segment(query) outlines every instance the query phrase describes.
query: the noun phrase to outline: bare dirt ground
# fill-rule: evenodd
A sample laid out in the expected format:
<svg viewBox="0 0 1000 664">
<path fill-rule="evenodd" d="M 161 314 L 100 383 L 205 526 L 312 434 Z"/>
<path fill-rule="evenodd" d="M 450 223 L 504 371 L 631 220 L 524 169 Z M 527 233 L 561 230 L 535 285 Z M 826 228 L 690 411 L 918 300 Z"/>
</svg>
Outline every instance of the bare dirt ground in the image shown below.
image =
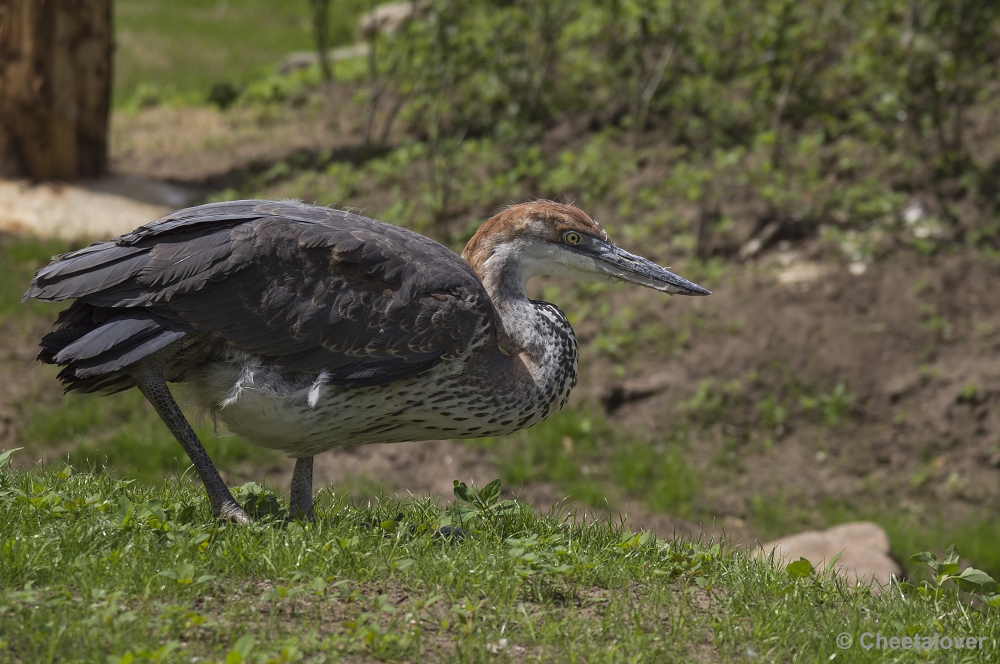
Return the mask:
<svg viewBox="0 0 1000 664">
<path fill-rule="evenodd" d="M 232 108 L 224 111 L 211 107 L 156 107 L 133 113 L 118 112 L 113 117 L 111 135 L 111 170 L 116 173 L 186 185 L 205 192 L 234 184 L 234 177 L 256 168 L 263 168 L 297 153 L 312 155 L 329 150 L 348 156 L 354 152 L 348 139 L 355 135 L 360 118 L 338 109 L 352 107 L 343 103 L 352 90 L 332 87 L 322 97 L 310 97 L 309 102 L 299 106 L 284 104 Z"/>
<path fill-rule="evenodd" d="M 667 375 L 660 393 L 622 406 L 614 414 L 615 420 L 652 431 L 669 425 L 678 417 L 673 404 L 689 395 L 694 384 L 706 378 L 741 379 L 743 390 L 722 422 L 699 439 L 689 452 L 698 465 L 723 464 L 732 468 L 726 483 L 707 488 L 703 506 L 713 513 L 741 517 L 748 512 L 747 496 L 781 497 L 792 504 L 816 505 L 824 500 L 898 500 L 902 508 L 929 509 L 931 503 L 946 506 L 957 519 L 974 507 L 1000 507 L 1000 307 L 992 294 L 1000 284 L 1000 267 L 970 252 L 927 259 L 899 252 L 855 275 L 836 263 L 806 263 L 809 247 L 802 247 L 797 264 L 814 266 L 789 279 L 790 268 L 760 271 L 736 270 L 706 304 L 722 333 L 694 336 L 686 350 L 673 359 L 644 358 L 632 380 Z M 829 427 L 805 417 L 791 416 L 773 432 L 742 429 L 754 417 L 753 408 L 769 395 L 783 396 L 792 381 L 832 388 L 841 381 L 854 397 L 848 413 L 838 425 Z"/>
<path fill-rule="evenodd" d="M 828 256 L 819 242 L 782 245 L 748 263 L 731 265 L 709 299 L 658 306 L 656 296 L 636 288 L 614 293 L 615 311 L 638 305 L 668 331 L 689 326 L 693 306 L 700 322 L 680 353 L 642 356 L 627 363 L 625 378 L 614 377 L 610 361 L 586 350 L 574 403 L 605 410 L 613 426 L 656 436 L 687 417 L 678 407 L 705 380 L 740 381 L 719 421 L 706 425 L 683 453 L 706 479 L 696 505 L 699 513 L 714 515 L 698 524 L 646 510 L 639 500 L 620 506 L 633 526 L 668 532 L 720 528 L 749 539 L 757 535 L 746 523 L 763 500 L 803 511 L 803 523 L 830 501 L 847 503 L 860 510 L 892 506 L 916 513 L 945 510 L 957 520 L 974 511 L 1000 509 L 1000 323 L 1000 266 L 970 250 L 928 257 L 889 247 L 860 275 Z M 266 114 L 173 108 L 115 117 L 112 163 L 118 174 L 204 187 L 301 150 L 336 149 L 346 129 L 314 107 Z M 450 496 L 453 479 L 483 483 L 499 475 L 492 453 L 470 444 L 438 441 L 337 451 L 317 459 L 317 482 L 356 487 L 360 493 L 407 491 L 417 495 Z M 26 398 L 57 398 L 58 385 L 38 379 L 32 358 L 38 330 L 24 328 L 11 336 L 0 363 L 0 448 L 18 445 L 13 405 Z M 845 409 L 833 424 L 803 406 L 794 386 L 810 386 L 813 394 L 830 394 L 843 384 Z M 525 486 L 521 495 L 546 509 L 553 505 L 605 514 L 570 502 L 556 486 Z M 275 486 L 287 486 L 292 464 L 233 472 L 232 481 L 260 480 L 262 471 Z M 783 407 L 787 416 L 770 431 L 759 427 L 761 404 L 769 399 Z M 584 325 L 578 331 L 585 349 L 595 333 Z"/>
</svg>

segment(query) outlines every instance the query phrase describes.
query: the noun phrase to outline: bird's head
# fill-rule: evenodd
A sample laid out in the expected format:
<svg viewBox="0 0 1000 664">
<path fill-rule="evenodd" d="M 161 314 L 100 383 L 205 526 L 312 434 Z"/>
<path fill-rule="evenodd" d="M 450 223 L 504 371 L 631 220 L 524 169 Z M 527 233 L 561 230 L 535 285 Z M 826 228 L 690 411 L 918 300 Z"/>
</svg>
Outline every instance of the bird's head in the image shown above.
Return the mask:
<svg viewBox="0 0 1000 664">
<path fill-rule="evenodd" d="M 691 295 L 710 295 L 709 291 L 646 259 L 620 249 L 611 242 L 606 232 L 583 211 L 573 206 L 542 200 L 511 206 L 484 223 L 466 246 L 462 254 L 488 287 L 505 282 L 523 287 L 531 277 L 541 275 L 564 277 L 579 281 L 624 281 L 634 283 L 672 294 Z"/>
</svg>

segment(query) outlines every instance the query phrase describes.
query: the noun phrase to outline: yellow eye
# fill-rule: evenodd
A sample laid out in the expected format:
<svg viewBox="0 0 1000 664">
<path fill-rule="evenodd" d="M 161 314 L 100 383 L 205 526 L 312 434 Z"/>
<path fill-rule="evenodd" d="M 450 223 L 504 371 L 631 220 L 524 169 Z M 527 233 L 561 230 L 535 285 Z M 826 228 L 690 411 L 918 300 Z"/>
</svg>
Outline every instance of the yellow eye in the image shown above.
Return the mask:
<svg viewBox="0 0 1000 664">
<path fill-rule="evenodd" d="M 573 231 L 569 231 L 564 234 L 564 240 L 566 244 L 572 245 L 576 245 L 580 243 L 581 237 L 579 233 Z"/>
</svg>

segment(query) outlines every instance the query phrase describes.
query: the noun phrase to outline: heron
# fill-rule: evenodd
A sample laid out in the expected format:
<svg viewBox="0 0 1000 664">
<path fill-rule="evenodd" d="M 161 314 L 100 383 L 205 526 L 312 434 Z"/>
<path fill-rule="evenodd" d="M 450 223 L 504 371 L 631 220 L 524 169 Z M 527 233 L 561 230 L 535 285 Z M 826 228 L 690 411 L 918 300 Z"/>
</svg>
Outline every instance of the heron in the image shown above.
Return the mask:
<svg viewBox="0 0 1000 664">
<path fill-rule="evenodd" d="M 41 340 L 38 360 L 63 367 L 58 376 L 66 392 L 111 394 L 138 387 L 189 457 L 218 519 L 245 525 L 250 518 L 233 497 L 169 389 L 168 382 L 188 384 L 194 403 L 251 444 L 278 450 L 295 459 L 288 516 L 312 518 L 313 456 L 335 448 L 370 443 L 499 436 L 532 426 L 565 405 L 578 376 L 578 345 L 568 318 L 557 306 L 528 298 L 527 283 L 540 274 L 577 280 L 630 282 L 671 294 L 703 296 L 711 293 L 649 260 L 620 249 L 591 217 L 573 205 L 540 200 L 510 206 L 483 223 L 460 255 L 416 232 L 347 211 L 293 201 L 246 200 L 206 204 L 177 211 L 122 236 L 54 257 L 51 263 L 37 271 L 23 300 L 72 301 Z"/>
</svg>

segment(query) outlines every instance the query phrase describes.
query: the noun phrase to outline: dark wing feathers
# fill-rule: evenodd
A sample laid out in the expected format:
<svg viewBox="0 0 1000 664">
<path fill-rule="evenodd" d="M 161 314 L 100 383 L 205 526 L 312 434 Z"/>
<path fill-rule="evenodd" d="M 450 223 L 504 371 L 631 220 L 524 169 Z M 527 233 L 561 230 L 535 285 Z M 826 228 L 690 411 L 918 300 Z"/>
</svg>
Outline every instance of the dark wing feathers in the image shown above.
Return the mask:
<svg viewBox="0 0 1000 664">
<path fill-rule="evenodd" d="M 121 246 L 145 243 L 150 238 L 167 236 L 179 230 L 184 233 L 201 232 L 208 228 L 208 233 L 220 227 L 230 226 L 269 215 L 268 211 L 256 211 L 260 201 L 236 201 L 210 204 L 179 210 L 149 224 L 139 227 L 135 231 L 112 241 Z"/>
<path fill-rule="evenodd" d="M 52 263 L 38 271 L 36 275 L 36 280 L 53 280 L 57 277 L 64 278 L 90 270 L 96 267 L 112 264 L 119 260 L 132 256 L 145 250 L 138 247 L 122 247 L 116 246 L 106 247 L 107 243 L 97 243 L 75 252 L 55 257 Z M 64 260 L 72 256 L 73 260 Z"/>
<path fill-rule="evenodd" d="M 477 276 L 459 255 L 412 231 L 341 211 L 289 202 L 239 201 L 182 209 L 119 238 L 60 256 L 38 272 L 25 297 L 53 300 L 78 298 L 43 341 L 40 359 L 65 365 L 67 388 L 122 390 L 123 380 L 106 376 L 188 334 L 227 343 L 241 350 L 269 357 L 283 371 L 324 372 L 327 382 L 357 385 L 381 384 L 426 370 L 444 358 L 458 356 L 492 318 L 492 306 Z"/>
<path fill-rule="evenodd" d="M 232 252 L 232 241 L 224 234 L 216 234 L 195 240 L 166 244 L 157 244 L 148 253 L 147 262 L 135 276 L 139 283 L 150 288 L 169 285 L 186 280 L 196 275 L 208 272 L 219 263 L 228 259 Z"/>
<path fill-rule="evenodd" d="M 133 277 L 135 273 L 146 261 L 146 255 L 140 254 L 133 256 L 112 258 L 111 260 L 88 267 L 78 267 L 77 260 L 71 256 L 61 259 L 69 264 L 65 273 L 54 271 L 47 273 L 39 272 L 25 296 L 54 301 L 81 297 L 90 293 L 96 288 L 112 289 Z M 91 263 L 95 257 L 87 255 L 80 257 L 80 263 Z"/>
</svg>

